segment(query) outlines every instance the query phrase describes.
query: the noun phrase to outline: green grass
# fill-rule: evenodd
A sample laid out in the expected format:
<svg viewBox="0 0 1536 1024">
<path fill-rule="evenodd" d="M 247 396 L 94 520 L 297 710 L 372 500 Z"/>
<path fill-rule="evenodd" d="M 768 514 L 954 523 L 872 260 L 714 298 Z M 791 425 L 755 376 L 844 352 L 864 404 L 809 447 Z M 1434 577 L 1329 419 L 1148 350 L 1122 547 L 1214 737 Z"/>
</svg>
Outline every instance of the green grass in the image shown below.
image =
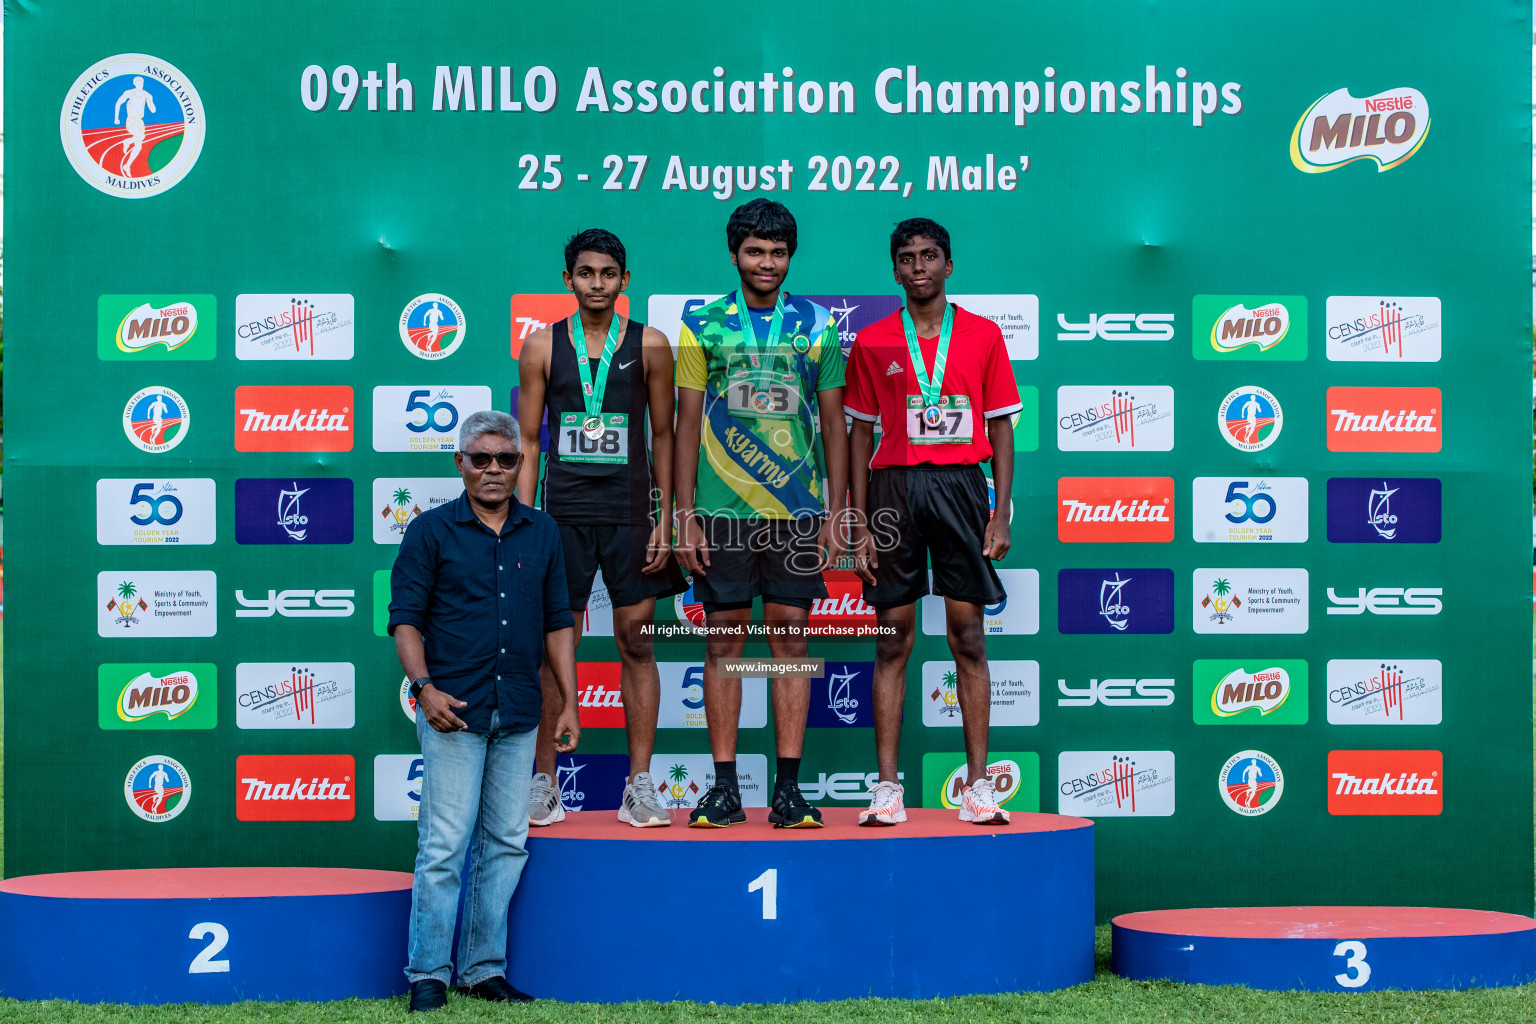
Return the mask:
<svg viewBox="0 0 1536 1024">
<path fill-rule="evenodd" d="M 447 1009 L 428 1019 L 437 1022 L 591 1022 L 597 1024 L 692 1024 L 702 1021 L 736 1024 L 867 1022 L 871 1024 L 1022 1024 L 1166 1024 L 1170 1022 L 1253 1022 L 1259 1024 L 1347 1024 L 1388 1021 L 1392 1024 L 1528 1024 L 1536 1019 L 1536 984 L 1513 988 L 1449 992 L 1275 993 L 1236 988 L 1126 981 L 1109 973 L 1110 931 L 1102 925 L 1096 935 L 1097 972 L 1093 982 L 1055 993 L 998 995 L 919 1001 L 877 999 L 735 1007 L 681 1003 L 630 1003 L 617 1005 L 545 1002 L 509 1007 L 451 998 Z M 341 1024 L 406 1019 L 404 997 L 391 1000 L 351 1000 L 329 1003 L 243 1003 L 224 1006 L 182 1005 L 151 1007 L 0 1000 L 0 1024 L 242 1024 L 264 1022 L 291 1024 Z M 580 946 L 575 937 L 551 928 L 551 940 Z M 1533 686 L 1536 682 L 1536 624 L 1533 620 Z M 637 931 L 640 944 L 634 955 L 650 955 Z M 0 662 L 3 666 L 3 637 L 0 633 Z M 702 970 L 702 964 L 690 964 L 685 970 Z M 142 950 L 124 955 L 150 956 Z"/>
</svg>

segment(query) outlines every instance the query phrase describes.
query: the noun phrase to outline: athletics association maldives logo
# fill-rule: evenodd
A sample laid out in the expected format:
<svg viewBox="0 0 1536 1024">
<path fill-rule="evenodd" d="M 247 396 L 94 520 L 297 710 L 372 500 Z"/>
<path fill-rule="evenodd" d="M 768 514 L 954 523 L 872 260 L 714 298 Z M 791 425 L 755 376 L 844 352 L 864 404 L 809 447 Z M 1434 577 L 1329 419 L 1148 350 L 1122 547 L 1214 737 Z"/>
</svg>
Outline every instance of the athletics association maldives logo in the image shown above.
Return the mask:
<svg viewBox="0 0 1536 1024">
<path fill-rule="evenodd" d="M 442 359 L 452 354 L 463 341 L 467 332 L 467 326 L 463 312 L 452 299 L 439 293 L 427 293 L 412 299 L 404 308 L 399 319 L 399 335 L 406 349 L 419 358 L 430 360 Z"/>
<path fill-rule="evenodd" d="M 83 71 L 66 95 L 59 122 L 63 148 L 77 173 L 97 190 L 119 197 L 140 198 L 168 190 L 184 178 L 199 158 L 204 136 L 204 110 L 196 89 L 180 70 L 157 58 L 142 54 L 121 54 L 106 58 Z"/>
<path fill-rule="evenodd" d="M 134 393 L 124 407 L 123 424 L 125 434 L 132 443 L 144 452 L 159 453 L 173 449 L 185 438 L 190 426 L 190 414 L 185 400 L 175 391 L 165 387 L 153 386 Z"/>
<path fill-rule="evenodd" d="M 1267 448 L 1279 438 L 1283 427 L 1283 412 L 1277 398 L 1265 389 L 1255 386 L 1244 386 L 1229 392 L 1220 404 L 1217 417 L 1218 428 L 1226 441 L 1236 449 L 1246 452 L 1256 452 Z"/>
<path fill-rule="evenodd" d="M 1310 174 L 1324 173 L 1361 159 L 1375 160 L 1381 173 L 1402 164 L 1416 153 L 1427 135 L 1431 121 L 1426 99 L 1417 89 L 1398 87 L 1363 98 L 1353 97 L 1347 88 L 1335 90 L 1314 102 L 1300 117 L 1290 139 L 1290 158 L 1297 169 Z"/>
<path fill-rule="evenodd" d="M 159 823 L 171 820 L 184 810 L 190 798 L 191 787 L 190 778 L 186 770 L 178 761 L 163 755 L 151 755 L 136 762 L 127 774 L 124 784 L 124 796 L 128 805 L 139 818 L 150 822 Z"/>
<path fill-rule="evenodd" d="M 1267 813 L 1278 804 L 1283 794 L 1284 778 L 1281 768 L 1273 758 L 1259 750 L 1243 750 L 1229 758 L 1220 771 L 1218 785 L 1223 800 L 1230 809 L 1243 816 L 1254 817 Z"/>
</svg>

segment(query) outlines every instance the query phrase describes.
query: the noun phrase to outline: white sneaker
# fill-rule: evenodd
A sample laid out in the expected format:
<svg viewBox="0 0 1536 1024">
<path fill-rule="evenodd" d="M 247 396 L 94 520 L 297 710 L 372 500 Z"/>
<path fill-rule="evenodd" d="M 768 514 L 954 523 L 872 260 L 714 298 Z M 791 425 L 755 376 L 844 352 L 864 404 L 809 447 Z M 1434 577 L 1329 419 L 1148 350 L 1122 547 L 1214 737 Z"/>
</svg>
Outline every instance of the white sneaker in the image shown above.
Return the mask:
<svg viewBox="0 0 1536 1024">
<path fill-rule="evenodd" d="M 892 826 L 907 820 L 903 801 L 904 789 L 899 783 L 881 780 L 871 790 L 871 802 L 869 808 L 860 812 L 858 824 L 862 826 Z"/>
<path fill-rule="evenodd" d="M 558 789 L 548 774 L 540 772 L 533 775 L 531 786 L 529 808 L 529 825 L 534 826 L 549 826 L 565 819 L 565 811 L 561 802 Z"/>
<path fill-rule="evenodd" d="M 626 783 L 618 813 L 618 820 L 636 827 L 663 827 L 671 824 L 670 814 L 660 801 L 657 790 L 647 771 L 633 775 Z"/>
<path fill-rule="evenodd" d="M 964 789 L 959 814 L 959 821 L 980 824 L 1008 824 L 1010 820 L 1008 812 L 1000 808 L 997 802 L 994 788 L 990 779 L 984 777 Z"/>
</svg>

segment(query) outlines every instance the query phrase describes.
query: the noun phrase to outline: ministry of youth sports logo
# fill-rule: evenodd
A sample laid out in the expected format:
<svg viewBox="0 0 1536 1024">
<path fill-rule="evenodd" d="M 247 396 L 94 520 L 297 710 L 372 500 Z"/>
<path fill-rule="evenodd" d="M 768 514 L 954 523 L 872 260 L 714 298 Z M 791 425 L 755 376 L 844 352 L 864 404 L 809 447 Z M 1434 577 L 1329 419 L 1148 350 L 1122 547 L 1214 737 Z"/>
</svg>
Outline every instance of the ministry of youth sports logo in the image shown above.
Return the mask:
<svg viewBox="0 0 1536 1024">
<path fill-rule="evenodd" d="M 140 198 L 168 190 L 186 176 L 198 159 L 204 140 L 204 108 L 195 88 L 180 70 L 157 58 L 142 54 L 121 54 L 104 59 L 83 71 L 66 95 L 61 113 L 60 130 L 63 147 L 77 173 L 94 188 L 114 196 Z"/>
<path fill-rule="evenodd" d="M 137 392 L 128 400 L 123 413 L 123 426 L 127 438 L 144 452 L 161 453 L 176 447 L 186 437 L 190 424 L 190 417 L 186 401 L 176 392 L 166 387 L 148 387 Z"/>
<path fill-rule="evenodd" d="M 1244 386 L 1231 391 L 1220 403 L 1217 418 L 1218 427 L 1226 441 L 1239 451 L 1252 452 L 1263 450 L 1279 439 L 1283 426 L 1283 412 L 1277 398 L 1265 389 L 1254 386 Z"/>
<path fill-rule="evenodd" d="M 451 298 L 438 293 L 427 293 L 412 299 L 403 309 L 399 323 L 400 338 L 406 349 L 419 358 L 433 360 L 444 358 L 452 354 L 463 341 L 467 332 L 467 326 L 463 312 Z"/>
</svg>

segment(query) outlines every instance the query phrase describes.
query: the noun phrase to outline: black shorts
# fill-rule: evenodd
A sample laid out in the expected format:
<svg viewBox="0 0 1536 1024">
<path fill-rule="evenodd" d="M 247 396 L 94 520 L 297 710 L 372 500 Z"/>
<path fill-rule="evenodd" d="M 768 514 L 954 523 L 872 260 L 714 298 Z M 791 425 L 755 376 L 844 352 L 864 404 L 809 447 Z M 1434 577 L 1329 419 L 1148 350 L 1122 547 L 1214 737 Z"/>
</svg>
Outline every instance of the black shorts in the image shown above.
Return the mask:
<svg viewBox="0 0 1536 1024">
<path fill-rule="evenodd" d="M 984 533 L 990 517 L 986 478 L 978 465 L 894 467 L 873 470 L 867 505 L 877 549 L 876 584 L 863 586 L 864 601 L 877 609 L 905 606 L 930 593 L 927 569 L 932 552 L 933 584 L 931 593 L 966 602 L 987 605 L 996 604 L 1006 596 L 992 561 L 983 555 Z"/>
<path fill-rule="evenodd" d="M 645 574 L 641 571 L 647 563 L 646 552 L 651 526 L 640 524 L 559 524 L 564 556 L 570 609 L 578 613 L 588 605 L 596 572 L 600 569 L 613 607 L 623 607 L 651 598 L 659 598 L 681 593 L 688 587 L 674 556 L 658 573 Z"/>
<path fill-rule="evenodd" d="M 693 576 L 694 594 L 706 611 L 749 607 L 755 599 L 809 609 L 815 600 L 828 596 L 827 587 L 819 569 L 820 551 L 817 542 L 822 520 L 813 516 L 789 520 L 767 519 L 741 519 L 718 516 L 700 516 L 709 549 L 709 563 L 705 574 Z"/>
</svg>

